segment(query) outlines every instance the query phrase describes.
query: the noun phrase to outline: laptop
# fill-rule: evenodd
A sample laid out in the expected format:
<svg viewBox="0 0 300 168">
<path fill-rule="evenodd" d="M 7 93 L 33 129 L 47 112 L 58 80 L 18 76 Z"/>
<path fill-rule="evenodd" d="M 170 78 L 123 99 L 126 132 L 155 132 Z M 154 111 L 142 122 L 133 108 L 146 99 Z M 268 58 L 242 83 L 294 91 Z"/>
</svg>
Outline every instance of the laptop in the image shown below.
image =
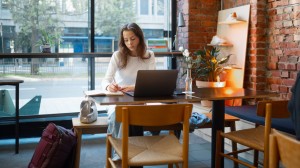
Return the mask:
<svg viewBox="0 0 300 168">
<path fill-rule="evenodd" d="M 125 92 L 125 94 L 135 97 L 151 97 L 168 96 L 172 96 L 176 88 L 176 83 L 178 74 L 178 70 L 139 70 L 137 73 L 136 83 L 135 86 L 135 90 L 132 92 Z"/>
</svg>

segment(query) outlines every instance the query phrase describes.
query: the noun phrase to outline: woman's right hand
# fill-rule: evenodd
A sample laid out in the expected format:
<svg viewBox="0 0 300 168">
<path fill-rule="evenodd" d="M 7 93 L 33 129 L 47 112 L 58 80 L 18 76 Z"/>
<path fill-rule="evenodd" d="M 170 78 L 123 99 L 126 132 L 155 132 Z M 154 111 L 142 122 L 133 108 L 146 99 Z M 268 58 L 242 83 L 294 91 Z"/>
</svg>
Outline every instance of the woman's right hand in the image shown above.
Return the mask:
<svg viewBox="0 0 300 168">
<path fill-rule="evenodd" d="M 108 84 L 107 90 L 111 92 L 116 92 L 121 90 L 122 89 L 118 84 L 112 83 L 109 85 Z"/>
</svg>

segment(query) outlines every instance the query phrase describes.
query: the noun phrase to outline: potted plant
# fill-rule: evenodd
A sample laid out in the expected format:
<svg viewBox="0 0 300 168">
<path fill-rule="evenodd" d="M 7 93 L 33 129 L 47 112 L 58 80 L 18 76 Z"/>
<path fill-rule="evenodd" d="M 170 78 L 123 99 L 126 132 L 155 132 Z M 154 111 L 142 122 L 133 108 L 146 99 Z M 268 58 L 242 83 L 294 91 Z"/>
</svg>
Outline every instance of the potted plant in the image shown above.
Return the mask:
<svg viewBox="0 0 300 168">
<path fill-rule="evenodd" d="M 183 48 L 180 48 L 181 51 L 183 51 L 184 60 L 190 68 L 191 74 L 191 76 L 195 82 L 197 87 L 223 87 L 226 85 L 226 81 L 224 76 L 224 67 L 222 64 L 227 63 L 230 58 L 231 54 L 224 56 L 221 57 L 220 53 L 220 49 L 216 47 L 212 47 L 211 49 L 207 48 L 205 48 L 202 50 L 198 50 L 192 53 L 188 52 L 188 50 L 187 49 L 183 50 Z"/>
<path fill-rule="evenodd" d="M 195 59 L 193 61 L 192 76 L 197 80 L 195 81 L 217 82 L 216 85 L 219 86 L 225 86 L 225 78 L 223 77 L 222 76 L 224 72 L 224 66 L 222 66 L 222 64 L 227 63 L 230 58 L 231 54 L 221 57 L 220 56 L 220 49 L 215 47 L 211 47 L 213 48 L 211 49 L 204 48 L 204 50 L 199 50 L 194 52 L 194 55 L 196 55 Z M 224 82 L 221 85 L 220 82 Z"/>
<path fill-rule="evenodd" d="M 46 53 L 51 53 L 51 48 L 55 47 L 55 42 L 56 44 L 59 40 L 59 36 L 58 38 L 55 34 L 50 34 L 52 33 L 45 31 L 47 30 L 42 29 L 41 31 L 40 29 L 40 39 L 38 40 L 36 45 L 40 47 L 41 51 L 41 52 Z"/>
</svg>

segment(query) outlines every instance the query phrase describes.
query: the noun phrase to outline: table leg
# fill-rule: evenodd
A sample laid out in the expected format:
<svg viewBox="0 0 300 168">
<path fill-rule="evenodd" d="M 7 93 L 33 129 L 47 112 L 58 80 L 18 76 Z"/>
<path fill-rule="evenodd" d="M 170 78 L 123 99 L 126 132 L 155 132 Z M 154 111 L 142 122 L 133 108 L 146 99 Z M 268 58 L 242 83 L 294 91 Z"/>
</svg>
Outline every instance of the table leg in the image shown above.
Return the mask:
<svg viewBox="0 0 300 168">
<path fill-rule="evenodd" d="M 15 131 L 15 153 L 18 154 L 19 152 L 19 84 L 16 84 L 15 91 L 15 99 L 16 97 L 15 102 L 16 102 L 15 109 L 15 114 L 16 112 L 15 116 L 16 120 Z"/>
<path fill-rule="evenodd" d="M 212 110 L 212 134 L 211 153 L 211 167 L 214 168 L 215 166 L 216 147 L 216 136 L 217 130 L 225 131 L 224 130 L 224 123 L 225 105 L 225 100 L 215 100 L 213 101 Z M 224 168 L 224 159 L 222 159 L 220 164 L 222 168 L 223 166 Z M 224 141 L 222 141 L 221 149 L 224 150 Z"/>
<path fill-rule="evenodd" d="M 79 168 L 80 166 L 80 162 L 81 146 L 82 134 L 82 130 L 80 129 L 76 129 L 75 127 L 75 130 L 77 138 L 76 154 L 75 163 L 75 168 Z"/>
</svg>

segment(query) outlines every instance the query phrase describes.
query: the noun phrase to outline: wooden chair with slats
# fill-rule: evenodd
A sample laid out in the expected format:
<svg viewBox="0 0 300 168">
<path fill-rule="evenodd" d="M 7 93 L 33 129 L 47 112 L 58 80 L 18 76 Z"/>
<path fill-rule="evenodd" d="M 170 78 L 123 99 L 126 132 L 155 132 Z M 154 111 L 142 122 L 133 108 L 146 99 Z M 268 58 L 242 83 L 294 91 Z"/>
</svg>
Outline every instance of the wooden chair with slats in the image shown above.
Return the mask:
<svg viewBox="0 0 300 168">
<path fill-rule="evenodd" d="M 174 130 L 177 137 L 178 138 L 180 138 L 181 131 L 182 127 L 181 124 L 176 124 L 174 125 L 161 127 L 144 127 L 144 131 L 145 130 L 153 132 L 158 132 L 158 135 L 161 130 Z M 237 121 L 241 120 L 237 117 L 227 114 L 225 114 L 224 117 L 224 127 L 228 127 L 230 130 L 231 131 L 236 131 L 236 121 Z M 199 129 L 208 128 L 212 128 L 212 113 L 210 112 L 208 113 L 202 113 L 207 116 L 206 117 L 210 119 L 211 121 L 207 123 L 201 125 L 196 128 L 190 127 L 190 129 Z M 236 151 L 237 149 L 237 143 L 233 142 L 231 143 L 232 151 Z M 235 162 L 234 167 L 238 167 L 238 164 L 236 163 Z M 236 158 L 238 157 L 237 154 L 232 155 Z"/>
<path fill-rule="evenodd" d="M 262 101 L 258 102 L 257 107 L 257 115 L 265 118 L 265 125 L 263 126 L 261 125 L 257 127 L 248 129 L 234 131 L 226 133 L 219 131 L 217 132 L 216 161 L 216 167 L 219 167 L 220 162 L 222 157 L 227 158 L 235 162 L 243 165 L 249 167 L 258 167 L 258 163 L 255 161 L 256 155 L 254 158 L 253 164 L 249 164 L 249 163 L 242 160 L 236 158 L 231 155 L 237 154 L 251 150 L 263 152 L 264 153 L 263 166 L 268 168 L 269 146 L 269 136 L 271 129 L 271 118 L 288 118 L 290 114 L 287 108 L 288 100 L 281 100 L 273 101 L 267 100 L 269 101 Z M 226 138 L 232 141 L 247 147 L 243 149 L 239 149 L 235 151 L 226 153 L 221 151 L 221 144 L 222 138 Z"/>
<path fill-rule="evenodd" d="M 278 131 L 274 129 L 273 129 L 271 134 L 270 137 L 270 145 L 269 152 L 270 150 L 269 161 L 269 168 L 278 168 L 280 162 L 284 167 L 289 168 L 298 168 L 300 164 L 300 141 L 299 141 L 292 135 Z"/>
<path fill-rule="evenodd" d="M 224 114 L 224 127 L 228 127 L 230 130 L 231 131 L 236 131 L 236 122 L 240 120 L 239 118 L 228 114 Z M 197 129 L 208 128 L 212 128 L 212 117 L 212 113 L 204 113 L 206 116 L 207 117 L 211 120 L 211 122 L 207 123 Z M 233 141 L 232 140 L 231 145 L 232 151 L 236 151 L 237 149 L 237 143 Z M 233 154 L 233 157 L 238 158 L 238 155 L 237 154 Z M 236 163 L 234 163 L 234 167 L 237 168 L 238 166 L 238 164 Z"/>
<path fill-rule="evenodd" d="M 189 137 L 189 119 L 191 116 L 192 104 L 166 104 L 162 105 L 122 105 L 116 106 L 116 121 L 122 123 L 122 138 L 115 138 L 108 134 L 107 139 L 107 153 L 106 168 L 117 167 L 117 163 L 112 160 L 112 147 L 121 158 L 121 167 L 124 168 L 130 166 L 144 166 L 168 164 L 168 167 L 171 168 L 173 164 L 180 164 L 181 162 L 183 168 L 188 168 L 188 159 Z M 129 125 L 144 126 L 162 126 L 175 124 L 178 123 L 182 123 L 183 137 L 182 143 L 180 143 L 177 137 L 171 131 L 169 135 L 147 136 L 136 136 L 128 137 L 129 133 L 128 129 Z"/>
</svg>

